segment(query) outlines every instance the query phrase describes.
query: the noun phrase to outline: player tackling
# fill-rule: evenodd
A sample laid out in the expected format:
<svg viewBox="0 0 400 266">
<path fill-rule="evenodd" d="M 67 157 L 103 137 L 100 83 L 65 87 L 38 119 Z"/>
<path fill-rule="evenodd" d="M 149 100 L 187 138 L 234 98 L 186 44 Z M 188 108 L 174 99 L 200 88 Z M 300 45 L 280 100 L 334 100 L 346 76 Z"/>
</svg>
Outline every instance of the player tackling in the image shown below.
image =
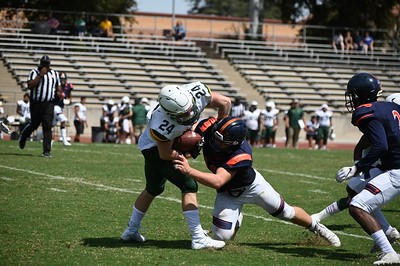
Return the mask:
<svg viewBox="0 0 400 266">
<path fill-rule="evenodd" d="M 180 153 L 172 148 L 173 140 L 192 128 L 198 120 L 202 111 L 207 107 L 218 108 L 218 119 L 226 117 L 230 111 L 230 99 L 220 94 L 211 91 L 208 86 L 200 82 L 195 82 L 181 86 L 169 85 L 161 89 L 158 99 L 158 104 L 147 114 L 148 120 L 146 129 L 140 138 L 138 145 L 145 159 L 145 166 L 146 186 L 136 200 L 128 226 L 121 236 L 121 240 L 126 241 L 144 242 L 145 238 L 139 233 L 141 222 L 154 198 L 164 191 L 166 181 L 168 180 L 180 189 L 182 194 L 182 210 L 192 238 L 191 249 L 202 249 L 209 248 L 220 249 L 226 245 L 223 241 L 214 240 L 205 234 L 200 222 L 197 199 L 198 184 L 192 178 L 184 175 L 174 168 L 172 161 L 179 158 Z M 190 154 L 195 158 L 199 153 L 199 149 L 195 148 Z"/>
<path fill-rule="evenodd" d="M 204 137 L 203 152 L 206 164 L 211 173 L 202 172 L 191 167 L 185 157 L 180 154 L 179 159 L 173 161 L 179 171 L 186 176 L 191 177 L 202 184 L 217 189 L 217 194 L 213 214 L 213 227 L 214 239 L 223 240 L 232 240 L 241 225 L 243 217 L 242 208 L 244 204 L 254 204 L 259 206 L 271 215 L 304 227 L 326 239 L 332 246 L 340 246 L 341 242 L 335 234 L 323 225 L 313 220 L 310 215 L 301 208 L 289 205 L 283 198 L 264 178 L 257 170 L 252 167 L 253 160 L 251 147 L 246 140 L 247 128 L 245 122 L 239 117 L 227 117 L 218 122 L 215 117 L 200 121 L 195 131 Z"/>
</svg>

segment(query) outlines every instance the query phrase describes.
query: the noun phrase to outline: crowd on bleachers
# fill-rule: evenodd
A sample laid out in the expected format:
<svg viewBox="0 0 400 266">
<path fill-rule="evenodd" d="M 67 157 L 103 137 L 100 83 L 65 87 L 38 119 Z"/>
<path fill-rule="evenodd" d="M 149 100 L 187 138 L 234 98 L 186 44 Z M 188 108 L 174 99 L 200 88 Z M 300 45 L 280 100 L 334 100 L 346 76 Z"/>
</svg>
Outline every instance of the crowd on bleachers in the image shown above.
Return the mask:
<svg viewBox="0 0 400 266">
<path fill-rule="evenodd" d="M 372 35 L 367 30 L 364 34 L 364 37 L 361 37 L 360 32 L 355 30 L 354 35 L 349 31 L 347 31 L 345 37 L 343 36 L 342 32 L 337 32 L 339 33 L 333 36 L 331 45 L 335 53 L 341 52 L 342 53 L 346 52 L 347 53 L 351 52 L 355 52 L 363 54 L 373 54 L 374 50 L 374 39 Z"/>
</svg>

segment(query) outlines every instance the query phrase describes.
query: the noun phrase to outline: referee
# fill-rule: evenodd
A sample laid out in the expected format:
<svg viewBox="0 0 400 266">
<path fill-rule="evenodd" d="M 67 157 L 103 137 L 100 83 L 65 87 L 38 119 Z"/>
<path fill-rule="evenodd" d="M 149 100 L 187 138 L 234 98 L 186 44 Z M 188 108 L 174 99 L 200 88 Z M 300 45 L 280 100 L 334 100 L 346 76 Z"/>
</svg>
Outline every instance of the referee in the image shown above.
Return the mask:
<svg viewBox="0 0 400 266">
<path fill-rule="evenodd" d="M 52 130 L 52 124 L 54 112 L 54 100 L 57 92 L 57 94 L 61 95 L 61 84 L 58 72 L 50 68 L 50 58 L 45 54 L 40 60 L 40 64 L 38 68 L 32 69 L 28 78 L 28 88 L 30 91 L 30 102 L 31 122 L 22 130 L 19 142 L 19 148 L 24 149 L 27 139 L 31 134 L 35 130 L 42 124 L 43 132 L 43 157 L 51 157 L 50 150 L 51 152 Z"/>
</svg>

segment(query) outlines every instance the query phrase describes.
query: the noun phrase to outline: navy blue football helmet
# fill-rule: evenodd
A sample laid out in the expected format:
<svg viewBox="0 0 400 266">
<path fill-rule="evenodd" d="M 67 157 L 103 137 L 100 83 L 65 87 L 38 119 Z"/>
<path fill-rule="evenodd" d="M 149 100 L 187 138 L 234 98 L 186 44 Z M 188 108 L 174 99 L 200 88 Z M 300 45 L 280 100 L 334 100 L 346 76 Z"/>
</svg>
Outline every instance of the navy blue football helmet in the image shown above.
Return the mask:
<svg viewBox="0 0 400 266">
<path fill-rule="evenodd" d="M 351 78 L 348 82 L 347 87 L 345 94 L 345 105 L 348 111 L 352 112 L 359 106 L 363 104 L 377 101 L 378 97 L 382 95 L 381 82 L 376 77 L 370 74 L 366 73 L 358 73 Z"/>
<path fill-rule="evenodd" d="M 247 134 L 247 127 L 244 121 L 240 118 L 230 116 L 232 117 L 227 117 L 221 120 L 216 124 L 214 126 L 212 130 L 211 147 L 217 152 L 224 150 L 233 149 L 241 145 L 245 139 Z"/>
</svg>

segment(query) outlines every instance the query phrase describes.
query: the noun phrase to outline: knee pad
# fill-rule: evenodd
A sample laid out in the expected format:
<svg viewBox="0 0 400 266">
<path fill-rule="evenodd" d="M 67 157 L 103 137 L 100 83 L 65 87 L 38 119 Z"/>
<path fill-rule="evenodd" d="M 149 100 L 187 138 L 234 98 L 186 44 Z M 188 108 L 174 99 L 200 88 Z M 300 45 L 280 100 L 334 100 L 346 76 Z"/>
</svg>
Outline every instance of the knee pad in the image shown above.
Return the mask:
<svg viewBox="0 0 400 266">
<path fill-rule="evenodd" d="M 284 201 L 284 206 L 279 213 L 277 213 L 271 214 L 274 216 L 282 220 L 289 221 L 290 221 L 294 218 L 295 214 L 295 212 L 294 208 L 285 202 Z"/>
<path fill-rule="evenodd" d="M 198 190 L 198 183 L 193 179 L 189 177 L 185 177 L 184 183 L 179 187 L 182 193 L 196 193 Z"/>
<path fill-rule="evenodd" d="M 213 225 L 212 227 L 214 239 L 224 241 L 231 240 L 235 236 L 236 232 L 237 225 L 235 225 L 231 222 L 225 221 L 221 219 L 214 217 L 213 218 Z"/>
<path fill-rule="evenodd" d="M 151 195 L 155 197 L 163 193 L 163 192 L 165 188 L 164 184 L 163 186 L 159 187 L 153 187 L 155 186 L 149 187 L 151 186 L 146 186 L 146 188 L 145 188 L 147 192 Z"/>
</svg>

